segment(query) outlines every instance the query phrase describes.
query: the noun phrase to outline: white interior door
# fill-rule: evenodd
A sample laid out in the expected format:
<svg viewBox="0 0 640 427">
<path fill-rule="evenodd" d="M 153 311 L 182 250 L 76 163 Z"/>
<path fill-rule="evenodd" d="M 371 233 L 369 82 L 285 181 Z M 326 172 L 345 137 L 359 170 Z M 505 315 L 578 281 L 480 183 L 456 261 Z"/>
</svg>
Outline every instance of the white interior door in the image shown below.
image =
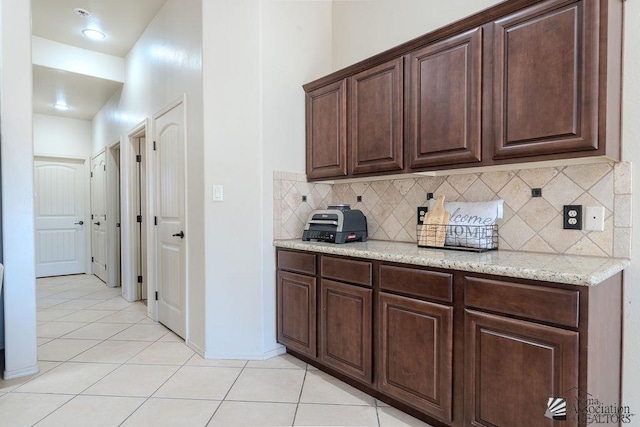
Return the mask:
<svg viewBox="0 0 640 427">
<path fill-rule="evenodd" d="M 181 103 L 155 118 L 156 164 L 157 177 L 156 182 L 156 215 L 157 225 L 156 274 L 158 285 L 158 320 L 184 339 L 186 330 L 186 271 L 185 198 L 185 169 L 184 104 Z"/>
<path fill-rule="evenodd" d="M 85 166 L 83 160 L 61 159 L 35 159 L 34 165 L 35 195 L 35 236 L 36 258 L 36 277 L 85 273 L 85 239 L 84 222 L 85 218 L 84 197 L 84 177 Z"/>
<path fill-rule="evenodd" d="M 91 242 L 92 272 L 99 278 L 106 283 L 107 279 L 107 226 L 106 203 L 106 157 L 104 152 L 91 159 Z"/>
</svg>

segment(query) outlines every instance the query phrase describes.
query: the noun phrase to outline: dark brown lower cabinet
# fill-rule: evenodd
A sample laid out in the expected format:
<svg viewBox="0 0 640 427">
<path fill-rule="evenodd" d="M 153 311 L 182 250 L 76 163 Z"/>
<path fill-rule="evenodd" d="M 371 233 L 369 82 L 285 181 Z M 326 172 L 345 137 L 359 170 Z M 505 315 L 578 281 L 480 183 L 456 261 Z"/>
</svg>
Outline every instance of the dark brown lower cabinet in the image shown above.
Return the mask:
<svg viewBox="0 0 640 427">
<path fill-rule="evenodd" d="M 325 279 L 321 279 L 320 286 L 320 295 L 321 303 L 319 344 L 320 348 L 320 361 L 330 367 L 347 375 L 370 384 L 372 383 L 372 289 L 365 288 Z"/>
<path fill-rule="evenodd" d="M 517 426 L 521 427 L 568 426 L 578 426 L 576 418 L 569 415 L 571 402 L 575 402 L 578 384 L 579 348 L 578 332 L 571 331 L 510 318 L 466 310 L 465 317 L 465 426 Z M 553 397 L 567 397 L 567 421 L 557 422 L 545 416 L 548 400 Z"/>
<path fill-rule="evenodd" d="M 290 348 L 310 357 L 316 357 L 317 352 L 316 343 L 316 277 L 308 276 L 279 270 L 277 274 L 277 327 L 278 341 Z"/>
<path fill-rule="evenodd" d="M 452 416 L 453 307 L 380 292 L 378 302 L 378 388 L 384 393 L 435 417 L 450 423 Z"/>
</svg>

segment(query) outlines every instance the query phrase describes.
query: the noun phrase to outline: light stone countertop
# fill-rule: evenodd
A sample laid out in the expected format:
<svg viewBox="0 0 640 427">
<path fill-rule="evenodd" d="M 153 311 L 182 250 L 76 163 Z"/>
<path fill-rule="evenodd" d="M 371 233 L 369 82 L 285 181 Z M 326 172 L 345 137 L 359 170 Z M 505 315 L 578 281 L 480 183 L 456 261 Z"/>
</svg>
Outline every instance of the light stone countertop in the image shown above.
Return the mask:
<svg viewBox="0 0 640 427">
<path fill-rule="evenodd" d="M 273 243 L 276 247 L 393 262 L 494 275 L 583 286 L 594 286 L 621 271 L 629 265 L 630 261 L 626 259 L 586 256 L 564 255 L 498 250 L 483 253 L 445 249 L 420 248 L 414 243 L 394 242 L 370 240 L 363 243 L 357 242 L 342 244 L 337 244 L 318 242 L 305 242 L 299 239 L 292 240 L 277 240 Z"/>
</svg>

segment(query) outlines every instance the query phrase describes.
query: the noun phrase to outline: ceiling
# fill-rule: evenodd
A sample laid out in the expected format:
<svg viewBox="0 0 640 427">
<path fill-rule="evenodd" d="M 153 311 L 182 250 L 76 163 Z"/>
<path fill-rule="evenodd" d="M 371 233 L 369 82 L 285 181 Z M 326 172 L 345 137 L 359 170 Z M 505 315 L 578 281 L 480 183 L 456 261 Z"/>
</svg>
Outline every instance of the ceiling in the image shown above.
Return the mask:
<svg viewBox="0 0 640 427">
<path fill-rule="evenodd" d="M 124 58 L 167 0 L 32 0 L 32 35 L 75 47 Z M 62 117 L 91 120 L 114 93 L 121 87 L 121 83 L 85 75 L 68 72 L 42 66 L 33 65 L 33 108 L 35 113 L 62 116 Z M 85 37 L 81 31 L 86 28 L 96 28 L 106 34 L 106 38 L 99 41 L 93 41 Z M 67 111 L 58 111 L 52 107 L 56 100 L 56 96 L 63 93 L 71 109 Z M 82 17 L 73 12 L 75 8 L 82 8 L 92 13 L 90 17 Z"/>
</svg>

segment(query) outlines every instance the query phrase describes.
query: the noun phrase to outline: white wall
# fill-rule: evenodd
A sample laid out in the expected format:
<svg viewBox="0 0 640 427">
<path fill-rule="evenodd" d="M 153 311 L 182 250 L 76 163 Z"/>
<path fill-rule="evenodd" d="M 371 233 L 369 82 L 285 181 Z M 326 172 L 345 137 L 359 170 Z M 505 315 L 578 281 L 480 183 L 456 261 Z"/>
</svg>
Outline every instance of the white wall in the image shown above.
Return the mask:
<svg viewBox="0 0 640 427">
<path fill-rule="evenodd" d="M 276 327 L 275 262 L 275 251 L 272 245 L 273 237 L 273 171 L 305 172 L 305 125 L 304 92 L 301 86 L 331 71 L 331 2 L 320 1 L 298 2 L 272 0 L 263 2 L 261 42 L 262 46 L 262 111 L 263 173 L 262 178 L 264 183 L 262 247 L 263 259 L 263 294 L 264 348 L 266 353 L 275 346 Z"/>
<path fill-rule="evenodd" d="M 333 61 L 335 70 L 346 66 L 420 35 L 476 12 L 499 2 L 493 0 L 473 1 L 458 0 L 446 2 L 418 0 L 373 0 L 364 2 L 334 1 Z M 640 45 L 640 28 L 632 17 L 640 16 L 640 6 L 635 2 L 625 2 L 626 25 L 624 30 L 625 46 L 624 54 L 623 147 L 623 160 L 636 163 L 636 169 L 640 169 L 640 123 L 637 119 L 640 114 L 640 51 L 635 47 Z M 623 405 L 631 405 L 631 412 L 640 413 L 640 335 L 638 331 L 640 327 L 640 258 L 636 253 L 632 258 L 631 265 L 625 272 L 623 391 Z M 640 227 L 634 227 L 631 242 L 640 242 Z M 633 175 L 633 186 L 640 189 L 640 175 L 637 170 Z M 635 191 L 633 197 L 635 206 L 640 206 L 640 191 Z M 635 224 L 640 224 L 640 209 L 635 209 L 633 216 Z"/>
<path fill-rule="evenodd" d="M 340 69 L 456 21 L 500 2 L 502 0 L 449 0 L 445 2 L 434 0 L 368 0 L 364 1 L 333 1 L 333 70 Z"/>
<path fill-rule="evenodd" d="M 0 0 L 0 127 L 1 141 L 0 150 L 2 181 L 2 237 L 4 273 L 4 327 L 5 354 L 4 380 L 37 372 L 34 239 L 27 236 L 34 236 L 32 103 L 30 1 L 18 0 Z"/>
<path fill-rule="evenodd" d="M 640 46 L 640 28 L 635 21 L 634 17 L 640 16 L 640 5 L 636 2 L 625 2 L 624 56 L 623 115 L 623 160 L 633 162 L 634 170 L 632 179 L 634 212 L 633 217 L 632 242 L 640 242 L 640 194 L 640 124 L 638 120 L 640 113 L 640 50 L 636 47 Z M 640 286 L 640 256 L 637 249 L 632 247 L 632 261 L 630 267 L 625 270 L 624 327 L 623 392 L 623 405 L 631 405 L 631 412 L 640 413 L 640 345 Z"/>
<path fill-rule="evenodd" d="M 186 152 L 187 172 L 187 227 L 194 231 L 187 237 L 188 317 L 188 343 L 200 350 L 204 345 L 204 248 L 203 185 L 204 165 L 203 161 L 202 68 L 201 0 L 168 0 L 145 31 L 126 58 L 126 78 L 122 90 L 115 94 L 93 120 L 93 154 L 122 139 L 121 147 L 123 182 L 132 181 L 133 149 L 128 142 L 127 135 L 135 126 L 184 94 L 187 100 L 187 148 Z M 125 228 L 126 221 L 122 225 L 123 244 L 131 243 L 132 230 Z M 133 212 L 133 208 L 123 202 L 124 208 Z M 129 259 L 128 254 L 123 251 L 123 261 Z M 123 271 L 129 267 L 123 262 Z M 153 139 L 148 135 L 149 145 Z"/>
<path fill-rule="evenodd" d="M 58 157 L 83 158 L 87 158 L 91 155 L 92 149 L 92 121 L 65 118 L 56 116 L 37 114 L 33 114 L 33 123 L 34 154 Z"/>
<path fill-rule="evenodd" d="M 283 350 L 275 342 L 275 284 L 272 212 L 273 184 L 273 170 L 304 170 L 304 94 L 300 85 L 329 71 L 330 60 L 331 3 L 322 1 L 300 2 L 261 0 L 227 0 L 203 3 L 204 40 L 203 69 L 205 101 L 205 139 L 206 257 L 207 356 L 261 359 Z M 224 184 L 224 201 L 218 204 L 211 201 L 211 189 L 214 184 Z"/>
</svg>

